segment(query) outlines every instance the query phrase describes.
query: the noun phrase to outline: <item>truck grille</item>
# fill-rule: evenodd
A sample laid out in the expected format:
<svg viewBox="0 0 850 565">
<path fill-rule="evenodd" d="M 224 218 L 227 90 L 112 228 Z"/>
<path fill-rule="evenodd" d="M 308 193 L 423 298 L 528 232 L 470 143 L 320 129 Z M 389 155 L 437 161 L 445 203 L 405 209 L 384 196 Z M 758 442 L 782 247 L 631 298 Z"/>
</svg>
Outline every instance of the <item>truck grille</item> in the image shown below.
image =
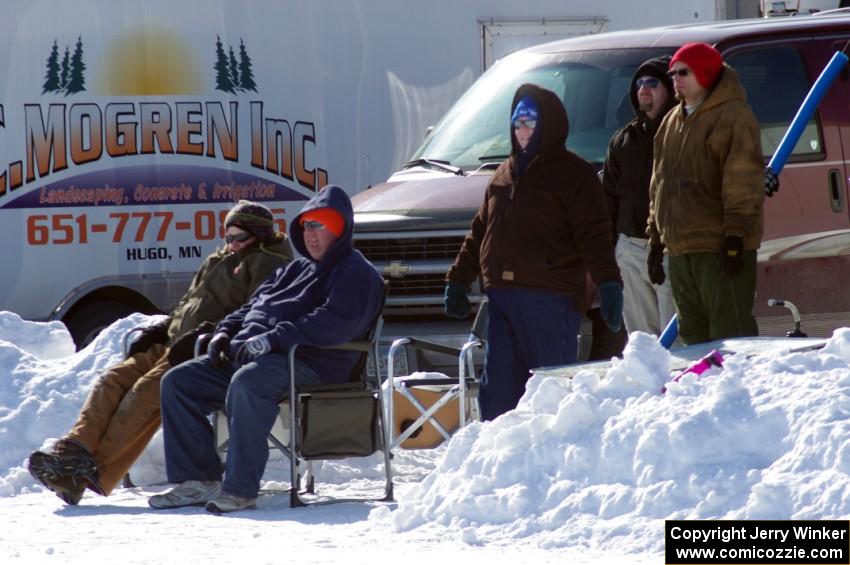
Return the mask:
<svg viewBox="0 0 850 565">
<path fill-rule="evenodd" d="M 397 234 L 387 236 L 369 234 L 361 238 L 355 238 L 354 245 L 383 274 L 389 285 L 389 292 L 385 315 L 428 315 L 442 312 L 445 275 L 459 252 L 466 232 L 460 231 L 453 234 L 437 234 L 419 233 L 414 236 Z"/>
<path fill-rule="evenodd" d="M 389 278 L 389 295 L 395 297 L 408 296 L 435 295 L 439 297 L 438 303 L 442 303 L 442 298 L 445 286 L 445 274 L 435 274 L 431 275 L 412 275 L 401 278 Z"/>
<path fill-rule="evenodd" d="M 393 261 L 410 262 L 420 260 L 434 260 L 444 259 L 451 263 L 459 252 L 463 241 L 463 237 L 439 236 L 441 237 L 388 238 L 355 240 L 355 245 L 365 256 L 369 260 L 374 263 Z"/>
</svg>

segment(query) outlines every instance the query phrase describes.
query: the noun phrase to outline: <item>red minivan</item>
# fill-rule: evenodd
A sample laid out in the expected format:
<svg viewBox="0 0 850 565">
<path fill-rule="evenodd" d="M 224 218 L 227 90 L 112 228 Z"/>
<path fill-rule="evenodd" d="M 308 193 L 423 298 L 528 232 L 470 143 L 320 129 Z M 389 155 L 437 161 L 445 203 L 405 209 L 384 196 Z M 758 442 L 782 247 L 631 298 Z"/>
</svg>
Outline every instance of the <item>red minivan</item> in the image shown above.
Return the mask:
<svg viewBox="0 0 850 565">
<path fill-rule="evenodd" d="M 382 184 L 355 196 L 355 245 L 382 270 L 390 282 L 385 335 L 416 335 L 456 344 L 466 339 L 470 322 L 453 323 L 442 317 L 442 295 L 445 275 L 482 200 L 484 188 L 498 163 L 510 153 L 508 121 L 510 103 L 517 86 L 530 81 L 560 94 L 571 122 L 566 147 L 601 168 L 609 138 L 633 116 L 627 93 L 636 66 L 650 57 L 672 53 L 684 43 L 698 41 L 715 45 L 738 72 L 761 128 L 765 163 L 773 153 L 812 84 L 834 53 L 850 42 L 850 10 L 839 10 L 814 16 L 730 21 L 598 34 L 544 44 L 506 56 L 480 77 L 432 130 L 407 165 Z M 759 255 L 757 314 L 761 335 L 784 335 L 793 325 L 787 310 L 766 305 L 769 298 L 792 301 L 800 310 L 803 330 L 811 336 L 829 336 L 835 328 L 850 324 L 850 213 L 847 164 L 850 159 L 850 72 L 847 68 L 830 89 L 802 135 L 782 173 L 780 191 L 765 203 L 765 233 Z M 398 360 L 412 370 L 447 370 L 446 360 L 423 358 Z"/>
</svg>

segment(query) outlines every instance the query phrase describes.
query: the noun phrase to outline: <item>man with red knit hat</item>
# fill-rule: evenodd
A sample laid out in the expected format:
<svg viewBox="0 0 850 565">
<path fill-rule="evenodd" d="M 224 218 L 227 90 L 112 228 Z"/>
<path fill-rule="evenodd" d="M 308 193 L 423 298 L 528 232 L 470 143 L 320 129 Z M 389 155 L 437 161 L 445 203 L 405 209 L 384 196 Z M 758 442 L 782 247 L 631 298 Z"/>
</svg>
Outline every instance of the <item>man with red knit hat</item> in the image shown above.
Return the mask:
<svg viewBox="0 0 850 565">
<path fill-rule="evenodd" d="M 678 316 L 679 334 L 686 345 L 731 337 L 758 335 L 758 327 L 752 314 L 756 283 L 756 251 L 759 247 L 763 230 L 764 170 L 759 125 L 746 100 L 746 95 L 735 70 L 725 63 L 717 49 L 705 43 L 689 43 L 680 48 L 671 59 L 669 72 L 679 104 L 667 114 L 655 137 L 653 172 L 650 188 L 650 210 L 646 229 L 652 248 L 647 263 L 650 278 L 656 285 L 664 281 L 663 259 L 665 251 L 669 258 L 669 274 Z"/>
</svg>

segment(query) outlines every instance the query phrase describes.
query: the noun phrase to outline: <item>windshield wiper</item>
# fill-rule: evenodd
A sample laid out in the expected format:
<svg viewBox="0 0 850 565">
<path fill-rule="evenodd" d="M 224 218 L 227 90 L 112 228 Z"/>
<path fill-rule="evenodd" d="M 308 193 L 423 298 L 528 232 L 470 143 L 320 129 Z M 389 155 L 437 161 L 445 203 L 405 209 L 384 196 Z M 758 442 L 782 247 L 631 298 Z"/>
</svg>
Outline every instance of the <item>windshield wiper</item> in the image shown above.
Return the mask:
<svg viewBox="0 0 850 565">
<path fill-rule="evenodd" d="M 479 161 L 486 162 L 493 162 L 502 161 L 511 156 L 509 155 L 487 155 L 478 158 Z"/>
<path fill-rule="evenodd" d="M 420 158 L 407 162 L 402 168 L 406 169 L 417 166 L 428 166 L 447 171 L 459 176 L 465 176 L 466 174 L 461 168 L 452 166 L 448 161 L 428 159 L 426 158 Z"/>
</svg>

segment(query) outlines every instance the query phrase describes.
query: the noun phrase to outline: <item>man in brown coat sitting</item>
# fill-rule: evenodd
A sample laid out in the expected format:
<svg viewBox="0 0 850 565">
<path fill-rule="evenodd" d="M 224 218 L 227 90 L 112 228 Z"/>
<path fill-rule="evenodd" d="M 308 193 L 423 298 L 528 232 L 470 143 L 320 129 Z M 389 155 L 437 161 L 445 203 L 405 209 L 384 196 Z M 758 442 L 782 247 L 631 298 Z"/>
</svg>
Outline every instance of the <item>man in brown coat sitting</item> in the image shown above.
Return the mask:
<svg viewBox="0 0 850 565">
<path fill-rule="evenodd" d="M 167 318 L 158 324 L 144 328 L 130 347 L 125 361 L 113 367 L 97 381 L 88 396 L 75 424 L 53 447 L 52 452 L 35 451 L 29 458 L 30 473 L 69 505 L 77 505 L 87 487 L 100 495 L 108 495 L 123 478 L 160 426 L 160 380 L 168 369 L 193 357 L 195 339 L 204 327 L 211 329 L 220 320 L 246 302 L 256 288 L 281 266 L 292 258 L 292 251 L 286 236 L 275 231 L 272 213 L 265 205 L 242 200 L 232 208 L 225 219 L 226 245 L 209 256 L 196 274 L 188 290 Z"/>
</svg>

